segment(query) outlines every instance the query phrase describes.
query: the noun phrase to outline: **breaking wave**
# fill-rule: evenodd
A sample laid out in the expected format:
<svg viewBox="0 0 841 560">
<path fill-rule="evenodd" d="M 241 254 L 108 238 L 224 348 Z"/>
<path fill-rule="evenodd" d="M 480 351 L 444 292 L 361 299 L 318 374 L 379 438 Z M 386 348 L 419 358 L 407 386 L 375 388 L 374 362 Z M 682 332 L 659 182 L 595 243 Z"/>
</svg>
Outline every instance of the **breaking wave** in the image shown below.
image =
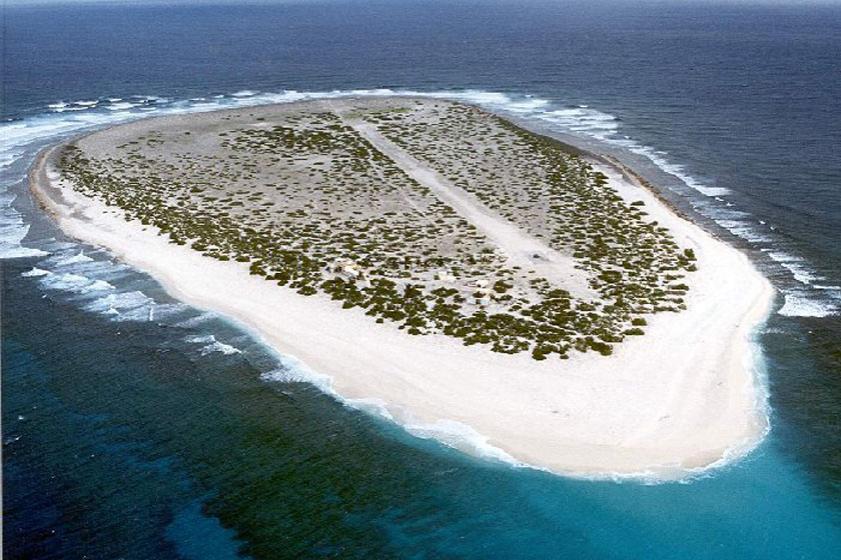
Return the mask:
<svg viewBox="0 0 841 560">
<path fill-rule="evenodd" d="M 243 352 L 240 349 L 228 344 L 217 341 L 215 335 L 209 334 L 211 335 L 200 335 L 190 336 L 185 339 L 187 342 L 202 345 L 200 352 L 202 356 L 204 356 L 216 352 L 228 355 L 239 354 Z"/>
<path fill-rule="evenodd" d="M 122 290 L 114 282 L 131 273 L 127 266 L 108 260 L 96 260 L 75 245 L 71 244 L 70 248 L 65 248 L 41 260 L 29 270 L 22 273 L 23 277 L 34 278 L 44 290 L 66 294 L 71 299 L 77 301 L 83 310 L 105 316 L 116 321 L 156 321 L 176 315 L 187 309 L 186 305 L 178 303 L 160 303 L 139 290 Z"/>
<path fill-rule="evenodd" d="M 5 192 L 5 187 L 0 186 L 0 223 L 0 258 L 20 258 L 47 255 L 45 251 L 30 247 L 25 247 L 22 243 L 29 233 L 30 225 L 24 221 L 24 216 L 12 207 L 15 197 Z"/>
</svg>

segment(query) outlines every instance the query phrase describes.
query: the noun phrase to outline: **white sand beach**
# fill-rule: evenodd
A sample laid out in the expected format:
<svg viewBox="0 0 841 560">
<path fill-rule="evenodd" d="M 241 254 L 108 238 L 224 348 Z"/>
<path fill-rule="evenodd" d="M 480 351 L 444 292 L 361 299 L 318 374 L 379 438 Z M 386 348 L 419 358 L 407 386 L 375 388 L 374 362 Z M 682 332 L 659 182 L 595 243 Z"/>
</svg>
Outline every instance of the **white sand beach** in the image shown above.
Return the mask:
<svg viewBox="0 0 841 560">
<path fill-rule="evenodd" d="M 121 211 L 80 195 L 60 181 L 48 153 L 42 154 L 31 175 L 33 191 L 67 234 L 110 251 L 119 259 L 154 276 L 171 295 L 191 305 L 229 316 L 259 334 L 269 345 L 329 379 L 333 392 L 345 399 L 381 403 L 395 420 L 422 433 L 460 429 L 477 435 L 518 462 L 566 475 L 593 477 L 647 476 L 670 479 L 745 453 L 767 430 L 763 389 L 757 374 L 752 333 L 768 314 L 774 290 L 744 254 L 672 212 L 657 197 L 617 169 L 600 164 L 599 168 L 624 199 L 644 201 L 649 215 L 671 231 L 679 245 L 694 248 L 700 271 L 687 277 L 686 311 L 651 315 L 645 336 L 626 338 L 610 356 L 575 353 L 567 360 L 535 361 L 526 354 L 502 355 L 442 335 L 408 336 L 390 324 L 376 324 L 359 309 L 342 310 L 325 295 L 306 297 L 250 274 L 246 264 L 214 260 L 188 248 L 170 243 L 152 227 L 124 220 Z M 482 227 L 493 229 L 493 220 L 485 220 Z"/>
</svg>

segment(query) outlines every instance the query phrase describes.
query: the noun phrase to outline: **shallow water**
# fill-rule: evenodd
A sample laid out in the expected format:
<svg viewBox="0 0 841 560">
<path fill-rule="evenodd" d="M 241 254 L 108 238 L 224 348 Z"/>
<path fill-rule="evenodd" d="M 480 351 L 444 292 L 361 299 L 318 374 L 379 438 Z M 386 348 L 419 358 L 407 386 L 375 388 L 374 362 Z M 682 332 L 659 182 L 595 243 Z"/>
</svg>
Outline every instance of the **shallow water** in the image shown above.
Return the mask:
<svg viewBox="0 0 841 560">
<path fill-rule="evenodd" d="M 841 542 L 841 320 L 841 195 L 839 67 L 841 8 L 578 5 L 410 2 L 396 6 L 337 2 L 264 6 L 7 7 L 7 77 L 0 205 L 0 250 L 2 254 L 4 551 L 10 557 L 232 558 L 316 557 L 831 558 Z M 655 485 L 571 480 L 463 455 L 433 441 L 415 438 L 381 419 L 344 406 L 306 383 L 270 381 L 286 366 L 235 326 L 171 300 L 146 276 L 111 261 L 106 253 L 69 242 L 34 208 L 21 181 L 38 148 L 83 130 L 149 115 L 324 96 L 384 87 L 407 92 L 442 93 L 500 111 L 587 147 L 616 154 L 662 186 L 676 204 L 749 253 L 782 291 L 773 316 L 759 335 L 770 389 L 773 431 L 748 459 L 690 482 Z"/>
</svg>

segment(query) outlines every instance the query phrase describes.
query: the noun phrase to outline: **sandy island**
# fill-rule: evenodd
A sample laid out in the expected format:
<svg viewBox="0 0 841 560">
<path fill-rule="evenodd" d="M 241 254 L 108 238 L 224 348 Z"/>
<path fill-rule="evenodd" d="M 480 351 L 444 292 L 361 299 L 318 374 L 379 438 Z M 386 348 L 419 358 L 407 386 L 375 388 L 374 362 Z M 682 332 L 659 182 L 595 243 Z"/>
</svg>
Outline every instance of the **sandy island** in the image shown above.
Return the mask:
<svg viewBox="0 0 841 560">
<path fill-rule="evenodd" d="M 79 192 L 59 174 L 55 147 L 41 155 L 31 173 L 32 190 L 66 233 L 83 241 L 104 247 L 120 259 L 154 276 L 172 296 L 196 307 L 225 314 L 257 332 L 269 345 L 327 379 L 332 390 L 345 400 L 380 405 L 398 422 L 423 435 L 435 435 L 455 446 L 469 448 L 452 436 L 470 434 L 516 461 L 566 475 L 593 477 L 649 476 L 670 479 L 742 454 L 754 446 L 767 429 L 764 390 L 758 377 L 753 332 L 766 318 L 774 292 L 769 283 L 743 254 L 673 212 L 631 175 L 603 162 L 593 163 L 625 202 L 642 201 L 649 216 L 667 229 L 679 246 L 693 248 L 699 271 L 686 276 L 685 310 L 646 315 L 645 336 L 627 336 L 607 357 L 594 352 L 571 352 L 567 359 L 536 360 L 528 353 L 498 353 L 436 332 L 412 337 L 389 322 L 377 323 L 360 308 L 343 309 L 323 293 L 307 297 L 250 273 L 248 263 L 212 259 L 185 245 L 173 244 L 152 225 L 126 219 L 120 210 Z M 526 254 L 541 254 L 538 274 L 559 279 L 574 296 L 588 297 L 586 276 L 544 240 L 525 234 L 460 190 L 420 158 L 408 155 L 345 107 L 335 108 L 350 126 L 390 158 L 406 174 L 470 222 L 495 245 L 507 267 Z M 179 126 L 200 125 L 234 111 L 154 119 Z"/>
</svg>

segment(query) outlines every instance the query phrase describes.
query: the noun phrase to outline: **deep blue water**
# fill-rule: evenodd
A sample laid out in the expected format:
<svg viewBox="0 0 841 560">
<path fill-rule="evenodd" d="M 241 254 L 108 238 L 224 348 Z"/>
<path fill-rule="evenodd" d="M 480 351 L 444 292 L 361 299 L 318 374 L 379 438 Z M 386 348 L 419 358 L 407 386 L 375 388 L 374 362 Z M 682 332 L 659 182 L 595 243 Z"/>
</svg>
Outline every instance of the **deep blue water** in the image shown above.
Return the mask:
<svg viewBox="0 0 841 560">
<path fill-rule="evenodd" d="M 841 6 L 719 5 L 707 3 L 406 1 L 405 2 L 318 1 L 251 4 L 5 6 L 0 208 L 2 291 L 3 553 L 9 558 L 389 558 L 834 558 L 841 547 L 841 108 Z M 267 381 L 262 375 L 290 367 L 236 326 L 173 301 L 147 276 L 114 262 L 106 253 L 66 240 L 35 207 L 25 191 L 24 174 L 39 148 L 82 130 L 152 114 L 295 99 L 379 88 L 453 96 L 513 116 L 580 145 L 616 154 L 665 189 L 664 193 L 696 219 L 749 253 L 780 290 L 773 316 L 757 336 L 762 348 L 774 426 L 767 440 L 745 460 L 690 482 L 653 485 L 571 480 L 470 457 L 343 405 L 307 383 Z"/>
</svg>

